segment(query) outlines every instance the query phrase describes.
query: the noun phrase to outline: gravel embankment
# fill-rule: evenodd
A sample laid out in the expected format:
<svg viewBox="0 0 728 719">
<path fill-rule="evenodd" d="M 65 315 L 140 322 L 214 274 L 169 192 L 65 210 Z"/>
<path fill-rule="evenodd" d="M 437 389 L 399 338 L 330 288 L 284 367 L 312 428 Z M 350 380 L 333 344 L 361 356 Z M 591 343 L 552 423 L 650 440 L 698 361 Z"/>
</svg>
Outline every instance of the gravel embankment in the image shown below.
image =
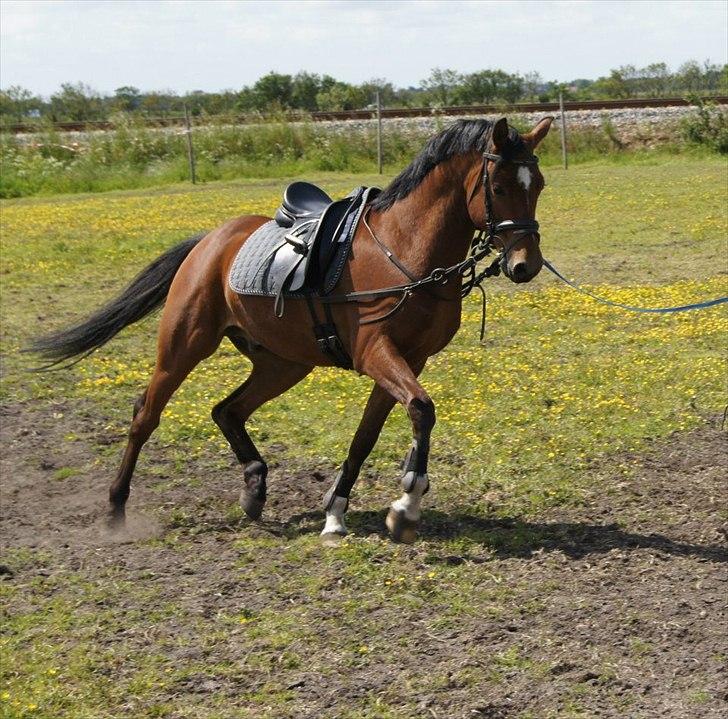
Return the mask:
<svg viewBox="0 0 728 719">
<path fill-rule="evenodd" d="M 680 122 L 695 112 L 696 108 L 692 106 L 607 109 L 599 110 L 573 110 L 566 113 L 567 129 L 600 129 L 609 123 L 617 139 L 626 146 L 639 145 L 649 147 L 678 138 Z M 383 118 L 384 133 L 413 133 L 429 136 L 458 118 L 451 116 L 443 116 L 434 114 L 428 117 L 404 118 Z M 367 134 L 375 130 L 376 120 L 337 120 L 316 122 L 315 127 L 320 130 L 327 130 L 333 133 L 350 135 Z M 509 119 L 517 125 L 526 126 L 532 125 L 548 114 L 555 114 L 555 128 L 560 126 L 559 114 L 544 112 L 509 114 Z M 97 130 L 87 132 L 71 131 L 61 134 L 64 143 L 71 145 L 84 145 L 92 137 L 109 131 Z M 36 134 L 19 134 L 14 137 L 22 143 L 34 143 L 39 140 Z M 156 129 L 156 131 L 181 135 L 185 130 L 176 127 Z M 728 113 L 728 106 L 719 106 L 714 112 Z M 502 114 L 479 116 L 491 119 L 498 119 Z M 196 132 L 204 132 L 206 128 L 202 124 L 196 128 Z M 477 116 L 461 116 L 465 118 L 472 118 Z"/>
<path fill-rule="evenodd" d="M 678 106 L 653 108 L 630 108 L 603 110 L 575 110 L 566 112 L 567 130 L 599 130 L 609 123 L 616 139 L 625 146 L 653 147 L 677 139 L 681 122 L 695 112 L 697 108 L 693 106 Z M 432 117 L 406 118 L 390 118 L 383 120 L 384 131 L 415 132 L 428 135 L 458 118 L 432 115 Z M 376 120 L 351 120 L 347 121 L 326 121 L 316 124 L 326 126 L 336 133 L 352 133 L 374 131 Z M 507 115 L 508 119 L 520 126 L 530 126 L 535 124 L 543 117 L 549 114 L 555 114 L 555 128 L 560 128 L 560 118 L 557 113 L 540 112 Z M 719 106 L 714 112 L 728 113 L 726 106 Z M 484 115 L 488 119 L 498 119 L 503 114 Z M 476 116 L 462 116 L 469 119 Z"/>
<path fill-rule="evenodd" d="M 617 129 L 631 127 L 638 125 L 656 125 L 675 124 L 696 111 L 696 107 L 679 106 L 677 107 L 645 108 L 634 108 L 603 110 L 582 110 L 570 111 L 566 113 L 567 126 L 583 128 L 599 128 L 608 120 Z M 388 118 L 382 121 L 386 127 L 404 130 L 415 130 L 425 132 L 433 132 L 443 125 L 458 118 L 432 115 L 432 117 L 406 118 Z M 374 126 L 375 120 L 353 120 L 343 121 L 321 121 L 317 125 L 327 126 L 338 132 L 369 128 Z M 506 115 L 511 119 L 528 124 L 534 124 L 543 117 L 549 114 L 554 114 L 559 122 L 558 113 L 537 112 Z M 484 115 L 487 119 L 498 119 L 503 114 Z M 725 112 L 725 107 L 719 110 Z M 470 118 L 475 116 L 462 116 Z"/>
</svg>

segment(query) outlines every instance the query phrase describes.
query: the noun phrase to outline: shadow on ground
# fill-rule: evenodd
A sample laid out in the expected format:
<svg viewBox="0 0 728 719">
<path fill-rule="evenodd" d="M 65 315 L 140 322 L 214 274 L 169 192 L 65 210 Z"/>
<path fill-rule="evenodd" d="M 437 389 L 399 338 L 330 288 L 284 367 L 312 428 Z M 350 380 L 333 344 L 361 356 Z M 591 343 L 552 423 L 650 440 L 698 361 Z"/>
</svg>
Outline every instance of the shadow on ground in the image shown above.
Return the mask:
<svg viewBox="0 0 728 719">
<path fill-rule="evenodd" d="M 484 518 L 469 514 L 449 514 L 435 510 L 425 510 L 418 535 L 421 539 L 433 542 L 446 539 L 465 538 L 482 547 L 498 558 L 527 558 L 539 551 L 559 551 L 571 558 L 578 559 L 619 549 L 648 549 L 675 556 L 696 557 L 713 562 L 728 563 L 728 549 L 718 545 L 704 545 L 676 541 L 658 533 L 642 534 L 623 530 L 616 524 L 603 525 L 584 522 L 531 522 L 516 518 Z M 324 519 L 323 512 L 307 512 L 293 516 L 287 522 L 263 521 L 260 525 L 273 535 L 291 538 L 320 532 Z M 347 525 L 352 533 L 360 536 L 373 534 L 388 538 L 384 525 L 386 511 L 350 511 L 347 515 Z M 460 558 L 465 561 L 472 558 L 464 555 Z M 472 557 L 473 561 L 483 561 L 480 557 Z"/>
</svg>

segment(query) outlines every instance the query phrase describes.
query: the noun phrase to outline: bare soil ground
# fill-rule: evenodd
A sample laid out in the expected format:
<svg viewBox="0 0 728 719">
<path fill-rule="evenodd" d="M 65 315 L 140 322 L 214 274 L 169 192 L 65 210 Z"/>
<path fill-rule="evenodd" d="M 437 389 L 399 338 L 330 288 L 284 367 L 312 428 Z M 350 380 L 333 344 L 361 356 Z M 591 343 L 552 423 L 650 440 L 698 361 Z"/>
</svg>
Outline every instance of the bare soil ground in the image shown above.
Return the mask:
<svg viewBox="0 0 728 719">
<path fill-rule="evenodd" d="M 105 492 L 119 457 L 103 445 L 117 444 L 119 437 L 106 437 L 92 407 L 11 405 L 2 412 L 2 542 L 9 555 L 1 578 L 20 587 L 25 601 L 31 604 L 39 582 L 72 573 L 96 584 L 123 576 L 141 590 L 153 585 L 155 595 L 122 593 L 107 602 L 124 617 L 138 609 L 137 623 L 93 639 L 111 652 L 121 642 L 155 649 L 170 666 L 208 666 L 157 690 L 154 699 L 169 709 L 153 716 L 223 716 L 218 702 L 239 708 L 239 716 L 337 717 L 342 716 L 520 717 L 577 716 L 689 719 L 727 716 L 728 686 L 726 674 L 728 589 L 725 515 L 727 451 L 719 417 L 692 432 L 655 443 L 645 455 L 615 457 L 593 468 L 599 480 L 582 506 L 563 507 L 538 518 L 488 518 L 438 507 L 436 487 L 424 517 L 421 542 L 401 550 L 415 572 L 445 566 L 489 574 L 510 591 L 493 611 L 464 612 L 456 623 L 437 623 L 431 615 L 405 612 L 395 604 L 367 604 L 389 646 L 377 656 L 363 656 L 360 663 L 345 662 L 337 652 L 343 636 L 365 644 L 368 637 L 357 637 L 357 618 L 340 613 L 343 592 L 335 563 L 324 561 L 326 554 L 285 559 L 289 541 L 321 529 L 320 499 L 334 468 L 301 465 L 293 471 L 273 463 L 265 520 L 255 526 L 229 512 L 239 490 L 239 470 L 211 471 L 212 457 L 193 461 L 182 469 L 171 466 L 163 447 L 151 443 L 133 490 L 128 532 L 113 536 L 104 529 Z M 251 613 L 280 610 L 308 601 L 318 641 L 307 663 L 262 665 L 253 661 L 257 645 L 247 639 L 243 624 L 208 637 L 181 639 L 233 606 Z M 387 481 L 380 511 L 363 511 L 354 501 L 349 520 L 354 535 L 384 544 L 383 517 L 393 486 Z M 302 560 L 326 578 L 313 597 L 285 579 L 301 571 Z M 286 697 L 275 712 L 250 693 L 270 686 L 272 674 Z M 267 538 L 251 572 L 240 569 L 245 542 Z M 149 699 L 130 699 L 111 714 L 145 716 Z M 44 553 L 44 565 L 14 561 L 21 548 Z M 459 536 L 472 538 L 463 552 L 443 551 L 444 540 Z M 161 602 L 179 609 L 172 617 L 151 619 L 152 609 Z M 78 611 L 94 611 L 93 600 L 76 597 Z M 75 590 L 60 583 L 54 591 L 71 596 Z M 115 667 L 122 683 L 127 666 Z M 629 474 L 617 470 L 624 463 L 634 468 Z"/>
</svg>

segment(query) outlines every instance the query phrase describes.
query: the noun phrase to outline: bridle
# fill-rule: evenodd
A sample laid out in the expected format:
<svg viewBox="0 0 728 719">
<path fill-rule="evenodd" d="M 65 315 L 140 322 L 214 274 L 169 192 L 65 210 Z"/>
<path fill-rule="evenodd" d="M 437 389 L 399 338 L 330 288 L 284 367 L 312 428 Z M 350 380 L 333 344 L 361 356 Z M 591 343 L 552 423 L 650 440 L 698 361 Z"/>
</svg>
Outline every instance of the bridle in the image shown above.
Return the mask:
<svg viewBox="0 0 728 719">
<path fill-rule="evenodd" d="M 534 235 L 540 241 L 539 228 L 539 223 L 535 220 L 526 219 L 497 221 L 493 207 L 493 194 L 488 167 L 488 160 L 493 161 L 497 165 L 503 162 L 509 162 L 515 165 L 527 166 L 538 165 L 538 158 L 535 154 L 527 158 L 511 159 L 505 160 L 502 155 L 483 151 L 482 174 L 482 181 L 485 215 L 485 230 L 480 230 L 475 237 L 471 252 L 479 245 L 495 250 L 499 249 L 496 243 L 496 238 L 501 241 L 502 248 L 497 259 L 501 269 L 505 269 L 508 253 L 525 235 Z M 506 246 L 500 235 L 505 232 L 513 232 L 513 240 Z M 470 204 L 478 188 L 476 183 L 467 203 Z"/>
</svg>

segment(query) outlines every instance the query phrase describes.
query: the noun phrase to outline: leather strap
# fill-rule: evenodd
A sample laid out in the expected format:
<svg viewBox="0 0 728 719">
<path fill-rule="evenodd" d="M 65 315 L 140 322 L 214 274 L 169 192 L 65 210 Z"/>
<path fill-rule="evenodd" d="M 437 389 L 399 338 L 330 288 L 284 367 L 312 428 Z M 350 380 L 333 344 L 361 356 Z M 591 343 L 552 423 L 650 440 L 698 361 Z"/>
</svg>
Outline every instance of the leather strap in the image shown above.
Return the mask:
<svg viewBox="0 0 728 719">
<path fill-rule="evenodd" d="M 417 279 L 398 259 L 394 254 L 378 237 L 374 232 L 368 222 L 369 207 L 362 217 L 362 222 L 368 231 L 370 235 L 374 240 L 388 259 L 395 265 L 400 272 L 413 282 L 417 281 Z"/>
<path fill-rule="evenodd" d="M 326 356 L 333 360 L 336 366 L 346 369 L 352 369 L 353 363 L 338 335 L 330 304 L 324 304 L 324 310 L 326 317 L 326 322 L 320 323 L 312 295 L 306 294 L 306 300 L 313 322 L 313 329 L 319 349 Z"/>
</svg>

